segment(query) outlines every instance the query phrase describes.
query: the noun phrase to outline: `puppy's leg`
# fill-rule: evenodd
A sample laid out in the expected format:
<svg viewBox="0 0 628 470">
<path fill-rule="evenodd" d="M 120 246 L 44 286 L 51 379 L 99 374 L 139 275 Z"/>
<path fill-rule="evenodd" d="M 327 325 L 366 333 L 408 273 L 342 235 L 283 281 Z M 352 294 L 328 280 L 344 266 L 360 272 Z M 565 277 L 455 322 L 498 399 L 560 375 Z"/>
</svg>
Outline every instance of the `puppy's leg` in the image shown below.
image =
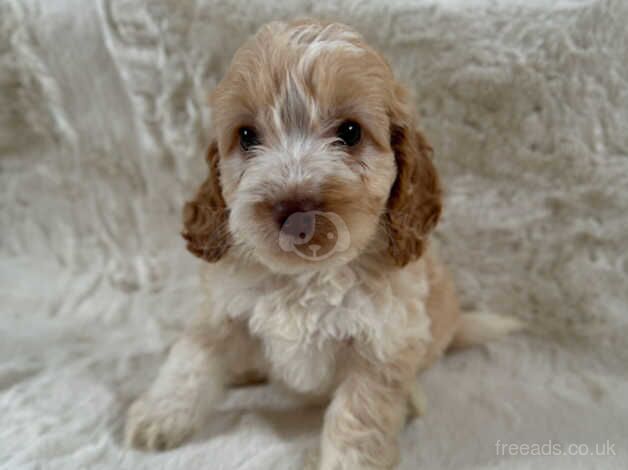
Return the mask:
<svg viewBox="0 0 628 470">
<path fill-rule="evenodd" d="M 230 361 L 238 356 L 240 348 L 247 351 L 251 340 L 238 323 L 228 322 L 213 326 L 198 321 L 193 323 L 181 339 L 173 346 L 165 363 L 160 370 L 158 377 L 149 390 L 132 405 L 128 412 L 125 435 L 128 444 L 141 449 L 162 450 L 175 447 L 197 430 L 202 423 L 208 412 L 222 397 L 229 374 Z"/>
<path fill-rule="evenodd" d="M 267 382 L 268 375 L 267 366 L 260 339 L 251 336 L 247 324 L 243 322 L 232 322 L 231 327 L 232 328 L 229 343 L 225 349 L 224 347 L 223 363 L 227 365 L 224 376 L 226 383 L 229 387 L 239 387 L 251 385 L 258 385 Z"/>
<path fill-rule="evenodd" d="M 399 460 L 398 435 L 403 427 L 407 413 L 407 403 L 416 372 L 416 348 L 408 348 L 393 362 L 386 364 L 380 364 L 364 361 L 360 367 L 354 368 L 340 385 L 326 414 L 322 438 L 319 470 L 389 470 L 395 468 Z"/>
<path fill-rule="evenodd" d="M 407 420 L 409 421 L 413 419 L 421 416 L 425 414 L 427 406 L 427 399 L 424 391 L 421 385 L 418 381 L 415 381 L 411 387 L 407 404 Z"/>
</svg>

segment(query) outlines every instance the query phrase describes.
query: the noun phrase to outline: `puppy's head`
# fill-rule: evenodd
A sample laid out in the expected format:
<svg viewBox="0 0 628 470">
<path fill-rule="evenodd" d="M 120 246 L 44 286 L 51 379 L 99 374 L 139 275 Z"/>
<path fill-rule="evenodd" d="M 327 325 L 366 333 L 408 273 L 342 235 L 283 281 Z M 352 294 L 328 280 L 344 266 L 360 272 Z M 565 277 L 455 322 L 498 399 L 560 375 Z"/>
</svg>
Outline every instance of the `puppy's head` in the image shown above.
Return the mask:
<svg viewBox="0 0 628 470">
<path fill-rule="evenodd" d="M 215 139 L 210 146 L 208 158 L 211 173 L 193 200 L 184 209 L 185 236 L 190 251 L 210 262 L 218 261 L 234 244 L 273 270 L 280 272 L 296 272 L 349 262 L 379 238 L 390 260 L 401 266 L 421 256 L 427 235 L 437 222 L 441 209 L 440 184 L 430 158 L 431 149 L 416 128 L 411 104 L 405 90 L 395 81 L 390 68 L 382 57 L 365 43 L 362 37 L 345 25 L 306 22 L 273 23 L 264 27 L 236 53 L 230 68 L 211 98 Z"/>
</svg>

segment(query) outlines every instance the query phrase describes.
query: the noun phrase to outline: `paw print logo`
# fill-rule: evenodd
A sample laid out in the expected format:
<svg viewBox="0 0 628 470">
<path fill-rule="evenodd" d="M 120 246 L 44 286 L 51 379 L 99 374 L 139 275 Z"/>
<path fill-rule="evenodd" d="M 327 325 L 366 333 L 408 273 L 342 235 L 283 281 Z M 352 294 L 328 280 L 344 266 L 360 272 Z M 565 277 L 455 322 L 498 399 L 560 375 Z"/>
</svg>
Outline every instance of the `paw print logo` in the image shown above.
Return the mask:
<svg viewBox="0 0 628 470">
<path fill-rule="evenodd" d="M 350 245 L 349 230 L 341 217 L 333 212 L 309 211 L 305 212 L 296 212 L 290 215 L 283 224 L 279 233 L 279 246 L 283 251 L 295 253 L 300 257 L 309 261 L 319 261 L 327 259 L 336 253 L 346 251 Z"/>
</svg>

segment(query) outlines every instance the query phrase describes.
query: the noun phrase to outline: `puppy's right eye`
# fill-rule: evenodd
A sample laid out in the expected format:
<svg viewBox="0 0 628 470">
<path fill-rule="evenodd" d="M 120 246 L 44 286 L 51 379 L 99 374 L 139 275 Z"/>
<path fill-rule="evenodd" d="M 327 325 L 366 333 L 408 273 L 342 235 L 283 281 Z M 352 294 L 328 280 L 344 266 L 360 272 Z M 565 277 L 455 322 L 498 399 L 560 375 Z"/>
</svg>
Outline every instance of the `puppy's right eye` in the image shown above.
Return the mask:
<svg viewBox="0 0 628 470">
<path fill-rule="evenodd" d="M 360 125 L 356 122 L 351 120 L 347 120 L 342 123 L 339 127 L 337 131 L 337 136 L 341 143 L 349 147 L 353 147 L 359 143 L 361 138 L 361 129 Z"/>
<path fill-rule="evenodd" d="M 243 151 L 247 152 L 253 147 L 260 144 L 260 141 L 257 134 L 256 130 L 252 127 L 245 127 L 247 126 L 239 128 L 238 133 L 240 142 L 240 146 Z"/>
</svg>

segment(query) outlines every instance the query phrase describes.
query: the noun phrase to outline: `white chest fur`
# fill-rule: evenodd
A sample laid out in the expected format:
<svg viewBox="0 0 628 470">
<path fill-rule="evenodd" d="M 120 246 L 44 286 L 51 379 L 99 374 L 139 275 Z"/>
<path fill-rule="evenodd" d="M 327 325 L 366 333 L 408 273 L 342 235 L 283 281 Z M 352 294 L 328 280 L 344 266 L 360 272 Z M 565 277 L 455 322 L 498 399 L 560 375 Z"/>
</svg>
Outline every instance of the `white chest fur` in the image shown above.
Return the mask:
<svg viewBox="0 0 628 470">
<path fill-rule="evenodd" d="M 205 274 L 206 286 L 210 286 L 210 314 L 216 318 L 230 317 L 247 319 L 252 334 L 261 338 L 272 375 L 299 392 L 308 393 L 324 392 L 331 384 L 335 376 L 338 351 L 350 341 L 367 348 L 383 362 L 410 341 L 430 341 L 429 320 L 424 305 L 428 287 L 422 263 L 417 264 L 386 276 L 360 266 L 345 266 L 328 271 L 292 276 L 270 274 L 264 270 L 230 271 L 225 281 L 225 270 L 208 269 Z"/>
</svg>

